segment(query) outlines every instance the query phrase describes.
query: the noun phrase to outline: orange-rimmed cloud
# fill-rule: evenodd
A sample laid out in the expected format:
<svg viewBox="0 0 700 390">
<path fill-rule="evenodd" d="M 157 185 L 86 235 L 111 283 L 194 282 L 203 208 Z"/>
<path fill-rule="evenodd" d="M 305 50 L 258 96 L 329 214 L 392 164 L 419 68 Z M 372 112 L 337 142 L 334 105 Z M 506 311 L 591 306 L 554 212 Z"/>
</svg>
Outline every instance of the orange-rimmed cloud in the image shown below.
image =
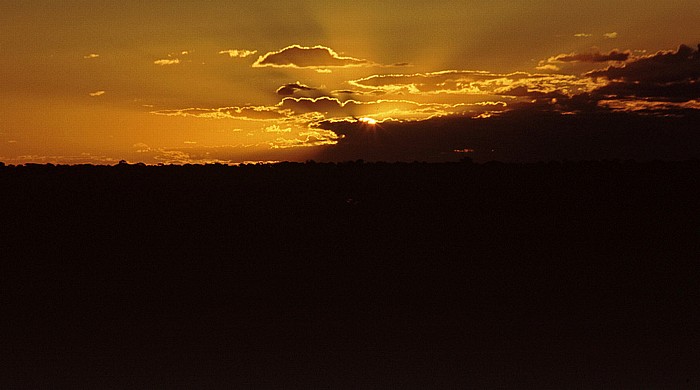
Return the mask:
<svg viewBox="0 0 700 390">
<path fill-rule="evenodd" d="M 506 109 L 507 103 L 499 101 L 477 103 L 473 104 L 463 103 L 452 104 L 432 103 L 420 103 L 407 100 L 380 100 L 363 102 L 354 100 L 343 101 L 334 97 L 323 96 L 317 98 L 299 97 L 301 98 L 285 97 L 275 106 L 255 106 L 208 108 L 191 108 L 150 111 L 155 115 L 188 117 L 204 119 L 230 119 L 271 122 L 276 124 L 264 127 L 265 133 L 283 133 L 288 131 L 290 125 L 305 127 L 311 127 L 322 121 L 336 119 L 351 119 L 361 117 L 368 117 L 378 121 L 389 120 L 417 120 L 448 115 L 461 115 L 474 116 L 487 112 L 499 112 Z"/>
<path fill-rule="evenodd" d="M 361 117 L 370 117 L 376 120 L 394 119 L 399 120 L 415 120 L 454 114 L 470 114 L 475 115 L 487 111 L 499 111 L 504 110 L 507 104 L 503 102 L 486 102 L 479 104 L 468 104 L 464 103 L 452 104 L 428 103 L 419 103 L 408 100 L 380 100 L 365 102 L 353 100 L 341 101 L 336 98 L 329 97 L 311 98 L 296 98 L 286 97 L 278 105 L 284 112 L 290 112 L 294 115 L 301 115 L 313 113 L 317 113 L 326 119 L 343 119 Z M 318 121 L 318 116 L 314 119 Z"/>
<path fill-rule="evenodd" d="M 532 74 L 524 72 L 519 72 L 504 74 L 482 71 L 460 70 L 449 70 L 427 73 L 405 74 L 391 74 L 375 75 L 348 82 L 355 87 L 388 93 L 419 94 L 456 94 L 479 95 L 507 95 L 507 91 L 519 87 L 525 87 L 529 90 L 538 93 L 552 93 L 557 91 L 561 93 L 570 95 L 591 90 L 593 86 L 590 79 L 584 79 L 570 75 L 548 74 Z M 520 93 L 510 96 L 523 96 Z"/>
<path fill-rule="evenodd" d="M 232 58 L 244 58 L 248 57 L 257 53 L 257 50 L 235 49 L 231 49 L 227 50 L 223 50 L 218 52 L 218 54 L 223 54 L 227 55 Z"/>
<path fill-rule="evenodd" d="M 299 133 L 297 138 L 278 138 L 273 141 L 268 143 L 271 149 L 285 149 L 301 147 L 308 147 L 328 145 L 333 145 L 337 144 L 339 140 L 343 138 L 332 131 L 323 129 L 310 129 L 310 130 Z"/>
<path fill-rule="evenodd" d="M 283 67 L 302 68 L 323 69 L 333 67 L 373 66 L 373 63 L 367 60 L 350 57 L 345 57 L 340 55 L 330 48 L 318 45 L 312 47 L 308 47 L 297 45 L 292 45 L 277 51 L 269 52 L 259 57 L 257 61 L 251 66 L 256 67 Z"/>
<path fill-rule="evenodd" d="M 191 117 L 209 119 L 230 119 L 253 120 L 278 120 L 286 118 L 288 115 L 280 111 L 279 107 L 261 106 L 244 106 L 240 107 L 203 108 L 189 108 L 165 110 L 157 110 L 149 112 L 155 115 Z"/>
</svg>

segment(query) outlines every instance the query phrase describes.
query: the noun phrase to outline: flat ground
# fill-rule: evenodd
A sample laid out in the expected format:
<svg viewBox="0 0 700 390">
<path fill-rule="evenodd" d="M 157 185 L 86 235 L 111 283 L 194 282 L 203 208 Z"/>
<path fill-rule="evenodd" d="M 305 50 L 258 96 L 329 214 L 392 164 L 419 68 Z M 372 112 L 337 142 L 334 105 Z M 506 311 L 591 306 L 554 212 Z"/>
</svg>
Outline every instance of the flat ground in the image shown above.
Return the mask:
<svg viewBox="0 0 700 390">
<path fill-rule="evenodd" d="M 358 388 L 606 388 L 698 388 L 700 384 L 700 201 L 700 162 L 597 162 L 521 164 L 478 164 L 286 163 L 269 166 L 51 166 L 37 165 L 0 167 L 0 236 L 3 324 L 0 385 L 5 388 Z"/>
</svg>

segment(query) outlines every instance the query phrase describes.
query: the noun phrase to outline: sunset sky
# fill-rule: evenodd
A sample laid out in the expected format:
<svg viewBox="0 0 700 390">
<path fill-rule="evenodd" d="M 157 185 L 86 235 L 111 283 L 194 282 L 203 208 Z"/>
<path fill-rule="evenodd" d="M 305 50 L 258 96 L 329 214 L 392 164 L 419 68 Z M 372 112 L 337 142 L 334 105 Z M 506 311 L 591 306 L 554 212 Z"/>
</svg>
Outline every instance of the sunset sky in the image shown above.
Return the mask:
<svg viewBox="0 0 700 390">
<path fill-rule="evenodd" d="M 697 0 L 645 0 L 413 1 L 251 1 L 77 1 L 27 0 L 0 4 L 0 161 L 7 163 L 45 162 L 113 164 L 120 160 L 150 164 L 301 160 L 341 161 L 346 159 L 453 161 L 468 155 L 480 160 L 518 160 L 612 158 L 698 158 L 698 136 L 691 134 L 700 110 L 700 9 Z M 679 133 L 655 134 L 655 130 L 680 128 Z"/>
</svg>

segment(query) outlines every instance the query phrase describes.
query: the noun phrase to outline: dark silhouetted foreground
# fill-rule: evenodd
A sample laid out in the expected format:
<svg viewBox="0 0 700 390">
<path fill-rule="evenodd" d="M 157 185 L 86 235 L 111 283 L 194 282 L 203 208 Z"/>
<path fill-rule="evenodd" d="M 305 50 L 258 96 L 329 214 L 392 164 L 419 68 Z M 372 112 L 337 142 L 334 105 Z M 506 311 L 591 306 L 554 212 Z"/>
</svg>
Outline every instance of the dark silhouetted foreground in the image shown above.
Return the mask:
<svg viewBox="0 0 700 390">
<path fill-rule="evenodd" d="M 96 389 L 209 388 L 336 388 L 340 389 L 463 388 L 698 388 L 700 384 L 700 270 L 698 266 L 700 234 L 700 161 L 666 163 L 596 162 L 527 164 L 361 164 L 286 163 L 269 166 L 45 166 L 0 166 L 1 323 L 0 388 L 92 388 Z"/>
</svg>

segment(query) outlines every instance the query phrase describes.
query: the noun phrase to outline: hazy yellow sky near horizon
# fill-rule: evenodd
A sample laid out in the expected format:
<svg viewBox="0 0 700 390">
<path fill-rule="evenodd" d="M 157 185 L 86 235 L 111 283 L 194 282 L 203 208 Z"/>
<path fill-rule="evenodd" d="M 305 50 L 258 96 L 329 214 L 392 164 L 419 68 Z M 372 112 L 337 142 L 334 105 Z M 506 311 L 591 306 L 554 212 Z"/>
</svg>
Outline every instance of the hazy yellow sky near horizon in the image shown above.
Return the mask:
<svg viewBox="0 0 700 390">
<path fill-rule="evenodd" d="M 231 162 L 313 158 L 315 151 L 341 141 L 338 135 L 317 126 L 319 120 L 359 118 L 417 120 L 435 116 L 469 112 L 475 115 L 485 110 L 480 102 L 514 102 L 519 96 L 503 92 L 503 88 L 525 85 L 546 92 L 557 89 L 573 92 L 589 90 L 591 81 L 578 78 L 582 73 L 616 63 L 612 60 L 573 61 L 553 59 L 556 55 L 572 53 L 599 53 L 610 56 L 615 48 L 634 57 L 677 48 L 680 43 L 695 45 L 700 41 L 700 8 L 697 0 L 636 1 L 559 0 L 502 1 L 265 1 L 72 1 L 30 0 L 0 4 L 0 162 L 111 163 L 124 159 L 133 162 Z M 422 82 L 389 83 L 375 75 L 398 75 L 416 78 Z M 434 80 L 434 89 L 425 88 L 427 79 Z"/>
</svg>

